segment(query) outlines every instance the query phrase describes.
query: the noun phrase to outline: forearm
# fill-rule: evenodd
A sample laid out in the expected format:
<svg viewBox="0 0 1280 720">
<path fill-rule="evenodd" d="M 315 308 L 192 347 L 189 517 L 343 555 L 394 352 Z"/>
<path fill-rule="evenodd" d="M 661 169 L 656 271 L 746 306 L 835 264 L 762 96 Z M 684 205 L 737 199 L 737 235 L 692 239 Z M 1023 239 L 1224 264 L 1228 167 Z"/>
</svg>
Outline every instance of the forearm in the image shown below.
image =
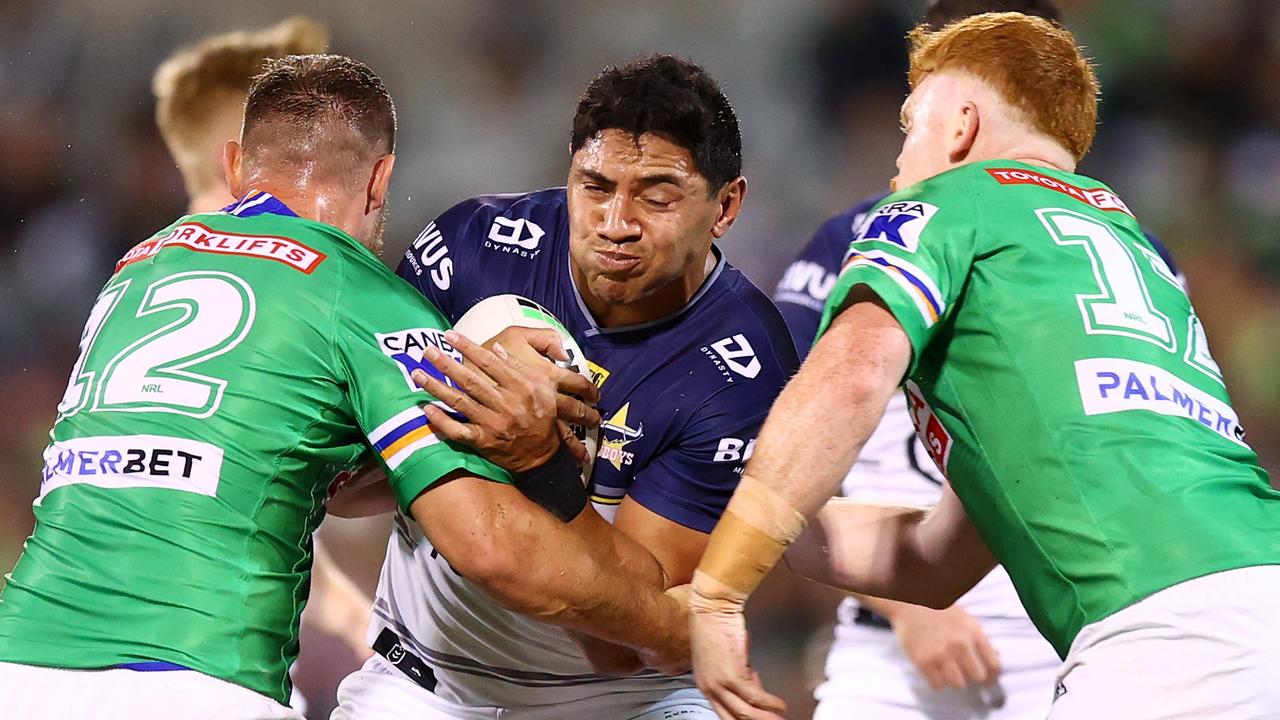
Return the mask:
<svg viewBox="0 0 1280 720">
<path fill-rule="evenodd" d="M 868 504 L 839 498 L 829 501 L 786 553 L 788 566 L 798 574 L 845 591 L 939 609 L 947 607 L 989 571 L 996 562 L 963 515 L 963 511 L 948 489 L 945 493 L 949 501 L 932 510 L 917 508 Z"/>
<path fill-rule="evenodd" d="M 772 407 L 742 481 L 715 531 L 693 584 L 697 594 L 742 603 L 804 526 L 804 518 L 817 512 L 830 498 L 878 422 L 910 359 L 910 346 L 899 324 L 882 308 L 872 303 L 861 303 L 840 316 Z"/>
<path fill-rule="evenodd" d="M 670 584 L 668 576 L 653 554 L 630 537 L 603 519 L 592 507 L 588 505 L 579 516 L 568 524 L 587 544 L 598 551 L 602 562 L 659 590 L 665 590 Z"/>
</svg>

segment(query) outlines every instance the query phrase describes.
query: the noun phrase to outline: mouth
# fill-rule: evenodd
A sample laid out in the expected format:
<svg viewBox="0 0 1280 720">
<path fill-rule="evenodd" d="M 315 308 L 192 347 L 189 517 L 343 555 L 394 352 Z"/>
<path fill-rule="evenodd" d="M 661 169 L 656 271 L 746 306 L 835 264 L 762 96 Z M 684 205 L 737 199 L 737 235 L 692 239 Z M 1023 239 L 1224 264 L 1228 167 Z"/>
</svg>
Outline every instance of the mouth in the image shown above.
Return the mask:
<svg viewBox="0 0 1280 720">
<path fill-rule="evenodd" d="M 637 256 L 614 251 L 596 250 L 593 255 L 605 273 L 624 273 L 637 267 L 642 259 Z"/>
</svg>

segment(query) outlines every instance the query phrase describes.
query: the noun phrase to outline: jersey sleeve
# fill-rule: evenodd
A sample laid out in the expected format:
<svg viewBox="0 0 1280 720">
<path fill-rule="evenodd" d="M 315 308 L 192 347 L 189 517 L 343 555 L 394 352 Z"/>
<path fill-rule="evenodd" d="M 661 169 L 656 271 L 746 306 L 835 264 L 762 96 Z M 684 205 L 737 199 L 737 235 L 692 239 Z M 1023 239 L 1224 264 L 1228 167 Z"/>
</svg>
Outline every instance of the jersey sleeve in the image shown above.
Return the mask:
<svg viewBox="0 0 1280 720">
<path fill-rule="evenodd" d="M 807 354 L 815 339 L 825 302 L 834 285 L 844 257 L 853 238 L 853 230 L 875 203 L 874 199 L 859 204 L 847 212 L 829 219 L 819 227 L 802 251 L 788 267 L 775 289 L 773 300 L 783 317 L 801 359 Z"/>
<path fill-rule="evenodd" d="M 447 474 L 458 470 L 499 482 L 511 481 L 506 472 L 470 451 L 437 437 L 420 406 L 435 400 L 415 385 L 410 376 L 415 368 L 443 377 L 422 355 L 429 344 L 462 359 L 443 337 L 447 324 L 430 304 L 407 288 L 386 286 L 376 297 L 368 289 L 348 280 L 344 285 L 335 310 L 336 319 L 333 346 L 341 375 L 345 378 L 355 418 L 374 454 L 384 467 L 401 508 L 407 511 L 415 498 Z"/>
<path fill-rule="evenodd" d="M 827 301 L 818 331 L 819 338 L 835 317 L 846 308 L 851 291 L 859 285 L 865 285 L 880 297 L 905 330 L 913 349 L 912 368 L 959 297 L 975 258 L 976 250 L 972 201 L 961 192 L 947 192 L 926 181 L 885 199 L 867 216 L 856 232 L 835 285 Z"/>
<path fill-rule="evenodd" d="M 455 205 L 427 225 L 408 248 L 397 269 L 396 273 L 429 299 L 446 317 L 455 322 L 469 306 L 460 295 L 469 286 L 468 277 L 475 265 L 478 253 L 483 241 L 482 234 L 492 221 L 493 210 L 477 199 L 471 199 Z"/>
<path fill-rule="evenodd" d="M 628 490 L 628 495 L 645 508 L 676 523 L 701 532 L 710 533 L 722 514 L 738 484 L 774 394 L 761 392 L 750 385 L 739 384 L 726 387 L 703 403 L 681 432 L 678 444 L 655 457 L 639 472 Z"/>
</svg>

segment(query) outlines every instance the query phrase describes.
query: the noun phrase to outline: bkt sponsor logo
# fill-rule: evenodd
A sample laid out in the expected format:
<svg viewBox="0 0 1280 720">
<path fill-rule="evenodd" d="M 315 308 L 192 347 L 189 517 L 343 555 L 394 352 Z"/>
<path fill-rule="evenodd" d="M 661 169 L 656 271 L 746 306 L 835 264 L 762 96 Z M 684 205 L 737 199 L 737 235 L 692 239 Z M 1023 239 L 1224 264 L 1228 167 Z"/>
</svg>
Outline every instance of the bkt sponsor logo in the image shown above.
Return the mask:
<svg viewBox="0 0 1280 720">
<path fill-rule="evenodd" d="M 756 438 L 743 439 L 728 437 L 720 439 L 716 452 L 713 457 L 713 463 L 732 463 L 736 465 L 734 472 L 739 474 L 743 471 L 745 464 L 753 454 L 756 442 Z"/>
<path fill-rule="evenodd" d="M 56 442 L 45 448 L 42 474 L 41 497 L 60 487 L 76 484 L 87 484 L 105 488 L 151 487 L 180 490 L 213 496 L 218 486 L 223 456 L 222 450 L 212 444 L 187 439 L 150 435 L 131 435 L 76 438 Z"/>
<path fill-rule="evenodd" d="M 521 257 L 531 258 L 537 255 L 539 243 L 546 232 L 538 225 L 524 218 L 508 218 L 500 216 L 495 218 L 489 230 L 484 247 L 494 250 L 515 254 Z"/>
<path fill-rule="evenodd" d="M 1085 414 L 1089 416 L 1136 410 L 1145 410 L 1168 416 L 1184 417 L 1199 423 L 1224 438 L 1246 447 L 1245 432 L 1232 408 L 1225 402 L 1203 391 L 1160 367 L 1130 360 L 1104 358 L 1081 360 L 1075 363 L 1078 385 Z"/>
<path fill-rule="evenodd" d="M 918 246 L 921 234 L 939 208 L 931 204 L 917 201 L 900 201 L 881 206 L 865 218 L 861 229 L 854 242 L 878 240 L 895 244 L 910 252 L 915 252 Z"/>
<path fill-rule="evenodd" d="M 427 347 L 434 347 L 461 363 L 464 357 L 444 338 L 444 331 L 434 328 L 413 328 L 385 334 L 374 334 L 377 342 L 383 353 L 395 361 L 399 366 L 410 389 L 418 389 L 412 378 L 412 373 L 419 369 L 444 383 L 450 383 L 447 377 L 423 357 Z"/>
<path fill-rule="evenodd" d="M 731 337 L 724 338 L 700 349 L 714 363 L 728 382 L 733 382 L 733 378 L 729 371 L 750 379 L 755 378 L 761 370 L 761 364 L 755 354 L 754 350 L 744 334 L 739 333 Z"/>
<path fill-rule="evenodd" d="M 775 300 L 803 305 L 816 310 L 821 310 L 837 279 L 837 275 L 818 263 L 801 259 L 790 266 L 779 283 Z"/>
</svg>

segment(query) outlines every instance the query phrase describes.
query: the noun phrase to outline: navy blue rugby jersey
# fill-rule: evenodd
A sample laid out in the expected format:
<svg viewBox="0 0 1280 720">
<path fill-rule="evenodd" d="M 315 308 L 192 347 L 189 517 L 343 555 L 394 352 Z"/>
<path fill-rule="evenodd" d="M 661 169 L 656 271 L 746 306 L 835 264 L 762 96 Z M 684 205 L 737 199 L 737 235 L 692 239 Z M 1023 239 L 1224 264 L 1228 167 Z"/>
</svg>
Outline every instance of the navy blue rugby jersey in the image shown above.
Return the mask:
<svg viewBox="0 0 1280 720">
<path fill-rule="evenodd" d="M 538 302 L 558 317 L 585 352 L 601 391 L 602 437 L 593 472 L 593 502 L 608 518 L 625 496 L 675 523 L 710 533 L 735 489 L 769 407 L 799 364 L 783 318 L 767 296 L 715 251 L 719 262 L 687 306 L 667 317 L 636 326 L 601 329 L 584 304 L 570 271 L 568 217 L 564 187 L 526 194 L 477 197 L 458 204 L 427 225 L 406 253 L 397 272 L 422 292 L 454 323 L 480 299 L 510 292 Z"/>
<path fill-rule="evenodd" d="M 868 213 L 888 195 L 884 194 L 862 201 L 848 210 L 825 221 L 814 234 L 806 246 L 788 268 L 776 287 L 773 300 L 784 317 L 801 359 L 806 355 L 813 344 L 826 299 L 834 285 L 850 245 Z M 1179 281 L 1185 285 L 1184 278 L 1166 246 L 1149 230 L 1144 229 L 1145 236 Z"/>
</svg>

